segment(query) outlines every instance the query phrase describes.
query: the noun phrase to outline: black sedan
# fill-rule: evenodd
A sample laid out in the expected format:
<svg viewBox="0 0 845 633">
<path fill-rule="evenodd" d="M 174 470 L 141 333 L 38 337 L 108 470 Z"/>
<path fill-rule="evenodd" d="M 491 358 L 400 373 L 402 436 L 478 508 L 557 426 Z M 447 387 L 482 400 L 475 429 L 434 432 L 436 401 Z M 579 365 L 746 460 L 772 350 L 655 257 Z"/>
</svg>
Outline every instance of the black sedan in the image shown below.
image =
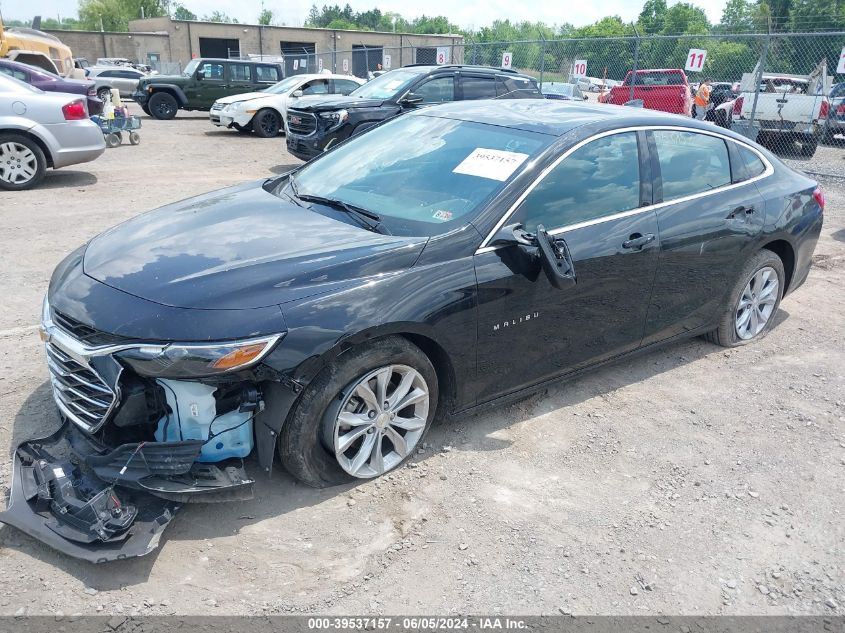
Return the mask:
<svg viewBox="0 0 845 633">
<path fill-rule="evenodd" d="M 436 416 L 468 413 L 520 397 L 549 382 L 660 345 L 699 335 L 727 348 L 750 343 L 770 331 L 782 297 L 805 282 L 822 223 L 824 200 L 818 185 L 744 137 L 697 121 L 652 111 L 538 100 L 463 102 L 428 108 L 391 120 L 282 177 L 244 184 L 164 207 L 111 229 L 69 255 L 55 270 L 44 305 L 42 329 L 55 400 L 66 422 L 51 438 L 23 443 L 16 451 L 10 507 L 0 518 L 68 553 L 94 561 L 146 554 L 181 502 L 245 498 L 254 485 L 242 459 L 252 456 L 253 468 L 269 473 L 278 452 L 286 470 L 313 487 L 376 477 L 402 465 L 414 452 Z"/>
</svg>

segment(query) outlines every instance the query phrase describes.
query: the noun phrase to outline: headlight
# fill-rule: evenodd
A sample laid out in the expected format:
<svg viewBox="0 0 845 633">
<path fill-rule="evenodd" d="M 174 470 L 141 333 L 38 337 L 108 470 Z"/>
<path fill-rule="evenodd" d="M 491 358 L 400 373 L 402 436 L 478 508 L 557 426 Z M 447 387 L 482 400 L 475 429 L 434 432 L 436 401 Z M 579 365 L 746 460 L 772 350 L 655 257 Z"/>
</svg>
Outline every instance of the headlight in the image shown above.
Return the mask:
<svg viewBox="0 0 845 633">
<path fill-rule="evenodd" d="M 180 378 L 194 378 L 219 374 L 246 368 L 258 362 L 270 352 L 284 335 L 282 334 L 268 337 L 223 343 L 194 344 L 142 345 L 117 352 L 116 356 L 124 361 L 140 374 L 153 377 Z"/>
<path fill-rule="evenodd" d="M 47 329 L 51 324 L 52 320 L 48 298 L 48 294 L 45 293 L 42 305 L 41 323 L 39 329 L 39 335 L 42 341 L 46 342 L 50 338 Z"/>
<path fill-rule="evenodd" d="M 340 110 L 335 112 L 327 112 L 319 113 L 319 117 L 322 119 L 330 122 L 332 128 L 337 127 L 343 123 L 349 118 L 348 111 L 344 110 Z"/>
</svg>

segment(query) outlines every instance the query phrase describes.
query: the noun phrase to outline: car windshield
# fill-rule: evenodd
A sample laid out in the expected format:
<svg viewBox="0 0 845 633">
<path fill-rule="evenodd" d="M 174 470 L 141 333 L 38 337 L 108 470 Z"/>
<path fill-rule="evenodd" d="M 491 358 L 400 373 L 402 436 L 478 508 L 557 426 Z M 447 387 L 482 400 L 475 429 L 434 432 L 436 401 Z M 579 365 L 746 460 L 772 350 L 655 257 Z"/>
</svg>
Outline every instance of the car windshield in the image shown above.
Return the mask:
<svg viewBox="0 0 845 633">
<path fill-rule="evenodd" d="M 0 72 L 0 93 L 10 93 L 26 91 L 27 92 L 40 93 L 44 92 L 42 90 L 17 79 Z"/>
<path fill-rule="evenodd" d="M 302 81 L 302 78 L 298 76 L 291 76 L 269 87 L 260 91 L 262 92 L 274 94 L 285 94 Z"/>
<path fill-rule="evenodd" d="M 399 95 L 416 79 L 420 76 L 419 73 L 405 70 L 394 70 L 378 77 L 363 85 L 352 92 L 350 96 L 368 99 L 389 99 Z"/>
<path fill-rule="evenodd" d="M 200 63 L 200 59 L 194 59 L 189 62 L 186 66 L 182 73 L 183 76 L 192 76 L 195 71 Z"/>
<path fill-rule="evenodd" d="M 304 197 L 315 196 L 345 203 L 378 215 L 387 231 L 397 235 L 432 235 L 442 233 L 469 222 L 490 198 L 499 192 L 524 163 L 554 141 L 554 136 L 502 127 L 419 114 L 396 118 L 325 154 L 296 172 L 293 186 L 286 188 L 283 182 L 277 191 Z"/>
<path fill-rule="evenodd" d="M 567 96 L 572 96 L 573 92 L 573 84 L 544 84 L 543 87 L 542 92 L 547 94 L 551 94 Z"/>
</svg>

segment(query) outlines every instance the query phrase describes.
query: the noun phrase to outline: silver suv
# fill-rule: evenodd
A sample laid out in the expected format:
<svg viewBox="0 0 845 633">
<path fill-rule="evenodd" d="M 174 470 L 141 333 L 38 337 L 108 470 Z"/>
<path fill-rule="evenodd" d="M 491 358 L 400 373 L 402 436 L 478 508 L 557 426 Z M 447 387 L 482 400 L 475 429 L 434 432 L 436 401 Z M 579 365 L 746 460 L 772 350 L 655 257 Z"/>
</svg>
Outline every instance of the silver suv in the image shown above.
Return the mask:
<svg viewBox="0 0 845 633">
<path fill-rule="evenodd" d="M 118 66 L 96 66 L 86 69 L 87 78 L 94 80 L 98 98 L 104 101 L 112 88 L 118 88 L 121 98 L 130 98 L 137 87 L 139 80 L 147 76 L 146 74 L 130 67 Z"/>
</svg>

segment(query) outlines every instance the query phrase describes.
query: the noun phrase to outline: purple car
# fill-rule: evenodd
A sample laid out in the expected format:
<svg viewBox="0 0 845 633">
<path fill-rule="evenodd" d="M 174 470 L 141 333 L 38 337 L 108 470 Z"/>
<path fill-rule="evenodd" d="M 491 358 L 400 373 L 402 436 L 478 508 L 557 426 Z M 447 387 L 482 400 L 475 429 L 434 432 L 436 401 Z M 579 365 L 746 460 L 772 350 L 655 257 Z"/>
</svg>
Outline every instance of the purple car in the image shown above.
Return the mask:
<svg viewBox="0 0 845 633">
<path fill-rule="evenodd" d="M 96 95 L 95 83 L 90 80 L 82 80 L 66 79 L 42 69 L 33 67 L 25 64 L 5 59 L 0 59 L 0 72 L 22 81 L 47 92 L 57 92 L 75 94 L 86 96 L 89 115 L 102 114 L 104 104 Z"/>
</svg>

